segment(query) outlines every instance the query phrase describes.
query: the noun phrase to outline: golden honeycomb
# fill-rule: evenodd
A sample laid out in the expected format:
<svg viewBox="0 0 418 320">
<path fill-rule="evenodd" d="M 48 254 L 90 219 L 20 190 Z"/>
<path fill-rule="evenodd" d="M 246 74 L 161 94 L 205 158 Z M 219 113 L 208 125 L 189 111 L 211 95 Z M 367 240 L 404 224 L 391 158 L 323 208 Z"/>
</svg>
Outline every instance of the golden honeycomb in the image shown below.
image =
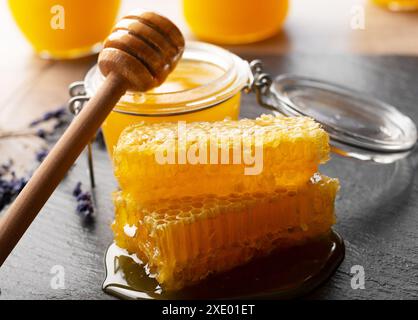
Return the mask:
<svg viewBox="0 0 418 320">
<path fill-rule="evenodd" d="M 177 123 L 138 124 L 127 128 L 122 134 L 114 151 L 113 157 L 115 175 L 122 190 L 130 194 L 141 203 L 182 196 L 197 196 L 205 194 L 227 195 L 233 193 L 273 192 L 276 186 L 297 186 L 306 182 L 318 169 L 319 164 L 326 162 L 329 157 L 329 136 L 316 122 L 309 118 L 264 115 L 254 120 L 246 119 L 238 121 L 228 120 L 211 123 L 207 122 L 187 123 L 184 132 L 180 130 Z M 161 164 L 156 159 L 157 153 L 171 164 Z M 192 155 L 195 162 L 190 163 L 190 156 L 185 160 L 184 155 Z M 262 150 L 262 157 L 256 158 L 257 151 Z M 248 175 L 246 171 L 252 168 L 254 172 Z"/>
<path fill-rule="evenodd" d="M 212 195 L 203 195 L 151 202 L 145 206 L 141 205 L 137 198 L 125 190 L 114 193 L 115 219 L 112 227 L 117 245 L 135 254 L 146 263 L 164 289 L 169 290 L 176 290 L 201 280 L 213 273 L 225 271 L 247 262 L 254 257 L 267 254 L 276 248 L 293 246 L 327 233 L 335 222 L 334 203 L 339 186 L 338 180 L 315 174 L 312 178 L 297 186 L 285 187 L 277 187 L 271 192 L 263 192 L 232 194 L 226 196 Z"/>
</svg>

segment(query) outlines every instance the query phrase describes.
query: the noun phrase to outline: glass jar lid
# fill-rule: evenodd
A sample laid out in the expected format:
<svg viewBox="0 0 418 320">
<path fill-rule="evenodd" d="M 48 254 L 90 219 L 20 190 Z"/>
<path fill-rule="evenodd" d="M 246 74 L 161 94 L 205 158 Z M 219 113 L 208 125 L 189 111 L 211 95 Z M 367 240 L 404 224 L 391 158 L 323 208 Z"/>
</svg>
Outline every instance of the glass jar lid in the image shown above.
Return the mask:
<svg viewBox="0 0 418 320">
<path fill-rule="evenodd" d="M 292 75 L 281 75 L 271 82 L 269 92 L 275 109 L 286 116 L 308 116 L 319 122 L 330 135 L 334 148 L 337 153 L 362 159 L 368 156 L 375 160 L 385 161 L 383 155 L 388 159 L 397 158 L 393 154 L 399 154 L 407 152 L 415 147 L 417 140 L 417 130 L 413 121 L 393 106 L 360 92 L 331 83 L 319 80 Z"/>
</svg>

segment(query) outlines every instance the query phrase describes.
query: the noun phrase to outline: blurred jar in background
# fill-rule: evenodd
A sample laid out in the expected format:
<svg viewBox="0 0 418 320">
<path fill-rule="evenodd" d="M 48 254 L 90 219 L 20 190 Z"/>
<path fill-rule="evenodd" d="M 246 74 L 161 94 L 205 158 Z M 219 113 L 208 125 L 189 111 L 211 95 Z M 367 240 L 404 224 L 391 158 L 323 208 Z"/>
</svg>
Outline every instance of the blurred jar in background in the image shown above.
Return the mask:
<svg viewBox="0 0 418 320">
<path fill-rule="evenodd" d="M 38 0 L 34 1 L 20 0 L 8 0 L 12 14 L 18 26 L 40 56 L 47 58 L 64 59 L 76 58 L 99 52 L 101 48 L 101 43 L 110 32 L 115 22 L 119 9 L 121 0 Z"/>
<path fill-rule="evenodd" d="M 288 12 L 289 0 L 183 0 L 184 12 L 186 20 L 189 25 L 191 30 L 198 38 L 209 41 L 224 44 L 239 44 L 255 42 L 268 38 L 279 32 L 283 25 Z"/>
<path fill-rule="evenodd" d="M 411 11 L 418 10 L 418 0 L 372 0 L 372 2 L 378 5 L 385 7 L 390 10 L 393 11 L 401 11 L 399 12 L 406 11 Z"/>
</svg>

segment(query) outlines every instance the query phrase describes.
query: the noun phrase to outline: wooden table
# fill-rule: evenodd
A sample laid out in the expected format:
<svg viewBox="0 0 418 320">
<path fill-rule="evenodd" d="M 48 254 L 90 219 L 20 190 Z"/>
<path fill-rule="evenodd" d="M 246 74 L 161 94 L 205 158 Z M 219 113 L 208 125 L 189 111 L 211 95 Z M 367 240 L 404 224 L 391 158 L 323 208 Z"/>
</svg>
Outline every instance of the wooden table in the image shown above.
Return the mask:
<svg viewBox="0 0 418 320">
<path fill-rule="evenodd" d="M 418 123 L 417 90 L 418 58 L 401 56 L 418 54 L 418 14 L 394 14 L 366 4 L 366 30 L 354 30 L 350 28 L 350 9 L 361 1 L 305 0 L 293 0 L 292 10 L 284 32 L 273 38 L 255 45 L 232 47 L 230 49 L 248 58 L 262 57 L 271 73 L 290 71 L 332 80 L 369 92 L 397 105 Z M 418 203 L 413 195 L 418 189 L 414 158 L 384 167 L 336 158 L 324 170 L 331 175 L 342 178 L 344 192 L 338 202 L 339 222 L 337 226 L 347 241 L 348 252 L 347 258 L 337 274 L 327 285 L 313 294 L 312 298 L 418 298 L 418 254 L 415 247 L 418 240 L 417 224 Z M 99 220 L 93 229 L 83 228 L 73 212 L 74 203 L 69 194 L 74 183 L 81 179 L 87 182 L 85 162 L 80 161 L 55 194 L 17 248 L 13 256 L 0 271 L 0 299 L 21 298 L 72 298 L 108 298 L 100 290 L 100 282 L 103 278 L 102 254 L 112 238 L 108 225 L 112 219 L 111 204 L 108 196 L 99 197 Z M 0 7 L 0 35 L 6 44 L 0 48 L 0 128 L 4 130 L 24 128 L 31 120 L 45 112 L 65 103 L 68 98 L 67 87 L 71 82 L 82 79 L 88 68 L 95 63 L 95 57 L 75 61 L 63 62 L 41 60 L 33 55 L 30 48 L 15 27 L 2 0 Z M 181 9 L 176 0 L 142 0 L 145 7 L 154 8 L 172 18 L 185 30 L 188 38 L 192 38 L 182 18 Z M 34 160 L 27 157 L 23 145 L 10 140 L 1 140 L 0 145 L 0 163 L 13 156 L 23 167 Z M 106 153 L 98 150 L 96 159 L 99 175 L 106 178 L 97 191 L 101 195 L 108 195 L 115 187 Z M 53 265 L 65 265 L 67 272 L 67 290 L 52 290 L 49 285 L 50 269 Z M 365 265 L 366 273 L 366 290 L 352 290 L 350 286 L 350 267 L 355 264 Z M 244 102 L 245 114 L 253 114 L 254 97 L 245 97 Z M 136 6 L 136 1 L 125 1 L 123 11 Z M 374 57 L 384 54 L 390 57 Z"/>
</svg>

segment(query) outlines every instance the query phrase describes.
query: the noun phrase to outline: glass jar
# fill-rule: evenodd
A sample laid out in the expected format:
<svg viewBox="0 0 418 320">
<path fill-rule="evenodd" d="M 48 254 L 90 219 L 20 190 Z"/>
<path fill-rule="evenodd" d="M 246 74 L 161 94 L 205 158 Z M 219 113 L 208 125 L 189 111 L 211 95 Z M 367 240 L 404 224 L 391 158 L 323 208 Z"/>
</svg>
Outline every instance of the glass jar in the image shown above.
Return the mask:
<svg viewBox="0 0 418 320">
<path fill-rule="evenodd" d="M 237 119 L 240 112 L 240 97 L 243 90 L 256 93 L 258 104 L 264 108 L 263 113 L 270 112 L 287 116 L 306 116 L 315 119 L 329 133 L 333 152 L 345 157 L 384 163 L 389 163 L 406 157 L 417 144 L 417 130 L 413 121 L 393 106 L 360 92 L 325 81 L 287 74 L 273 77 L 264 72 L 261 61 L 256 60 L 250 63 L 219 47 L 201 42 L 189 42 L 179 65 L 162 86 L 146 93 L 127 92 L 104 122 L 102 128 L 110 156 L 121 133 L 127 126 L 142 122 L 213 121 L 222 120 L 226 118 Z M 76 114 L 86 100 L 97 91 L 104 79 L 97 67 L 93 67 L 88 73 L 84 82 L 72 85 L 69 92 L 73 97 L 70 101 L 70 107 Z"/>
<path fill-rule="evenodd" d="M 102 128 L 107 147 L 110 154 L 118 140 L 120 134 L 127 126 L 145 121 L 149 123 L 166 121 L 173 122 L 181 120 L 190 122 L 197 121 L 213 121 L 222 120 L 226 118 L 237 119 L 239 115 L 241 91 L 248 83 L 251 77 L 251 73 L 248 63 L 237 56 L 219 47 L 204 43 L 196 42 L 189 42 L 184 53 L 181 61 L 162 86 L 145 93 L 135 92 L 127 92 L 104 122 Z M 89 71 L 84 82 L 86 93 L 91 96 L 95 93 L 104 79 L 97 66 Z"/>
<path fill-rule="evenodd" d="M 261 1 L 245 0 L 183 0 L 183 7 L 186 20 L 192 32 L 199 38 L 208 41 L 225 44 L 236 44 L 256 42 L 270 37 L 279 32 L 285 21 L 288 12 L 289 0 L 265 0 Z"/>
<path fill-rule="evenodd" d="M 107 0 L 104 6 L 102 0 L 38 0 L 34 1 L 20 0 L 8 0 L 9 6 L 13 16 L 18 26 L 40 56 L 45 58 L 64 59 L 76 58 L 98 52 L 101 48 L 101 44 L 110 32 L 114 24 L 120 7 L 121 0 Z"/>
<path fill-rule="evenodd" d="M 380 6 L 382 6 L 392 11 L 400 12 L 409 11 L 414 11 L 418 9 L 418 0 L 372 0 L 372 2 Z"/>
</svg>

